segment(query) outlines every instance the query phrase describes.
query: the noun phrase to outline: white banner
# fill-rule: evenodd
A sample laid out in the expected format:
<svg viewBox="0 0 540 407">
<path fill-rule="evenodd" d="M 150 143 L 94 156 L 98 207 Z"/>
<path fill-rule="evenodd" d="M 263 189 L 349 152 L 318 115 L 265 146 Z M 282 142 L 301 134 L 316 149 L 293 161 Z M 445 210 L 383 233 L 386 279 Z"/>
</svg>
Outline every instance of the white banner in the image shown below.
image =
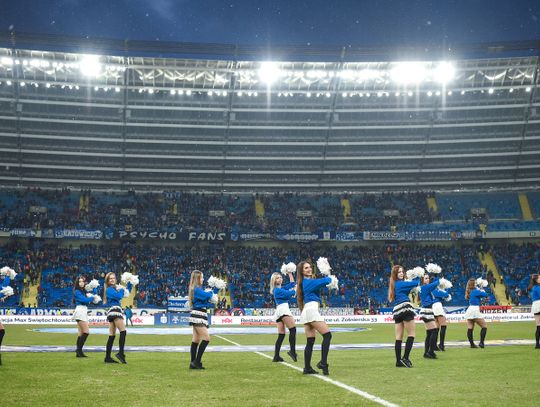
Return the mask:
<svg viewBox="0 0 540 407">
<path fill-rule="evenodd" d="M 394 323 L 392 315 L 384 315 L 379 314 L 375 315 L 351 315 L 329 316 L 323 316 L 324 320 L 329 324 L 343 325 L 350 324 L 367 324 Z M 275 322 L 272 316 L 211 316 L 211 325 L 274 325 Z M 528 313 L 499 313 L 487 314 L 482 315 L 487 322 L 505 322 L 528 321 L 534 320 L 532 314 Z M 465 322 L 464 314 L 447 314 L 447 318 L 448 322 L 457 323 Z M 300 316 L 294 316 L 295 324 L 300 324 Z M 416 322 L 421 323 L 420 317 L 416 316 Z"/>
</svg>

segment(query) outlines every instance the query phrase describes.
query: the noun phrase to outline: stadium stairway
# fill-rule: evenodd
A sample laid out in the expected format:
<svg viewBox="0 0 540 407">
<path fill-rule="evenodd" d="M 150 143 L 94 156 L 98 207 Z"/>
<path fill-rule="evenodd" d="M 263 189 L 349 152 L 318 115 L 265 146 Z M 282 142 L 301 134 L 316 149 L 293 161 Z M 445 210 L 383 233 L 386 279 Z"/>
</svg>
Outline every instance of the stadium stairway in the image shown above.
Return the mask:
<svg viewBox="0 0 540 407">
<path fill-rule="evenodd" d="M 256 216 L 260 218 L 262 218 L 265 216 L 265 212 L 264 203 L 259 199 L 255 199 L 255 208 Z"/>
<path fill-rule="evenodd" d="M 21 297 L 22 301 L 22 305 L 25 307 L 31 307 L 35 305 L 33 304 L 38 304 L 38 287 L 40 283 L 41 279 L 41 274 L 40 274 L 35 284 L 33 284 L 29 281 L 25 282 Z"/>
<path fill-rule="evenodd" d="M 342 199 L 341 200 L 341 204 L 343 211 L 343 218 L 346 219 L 350 217 L 351 215 L 351 207 L 349 199 L 345 198 L 344 198 Z"/>
<path fill-rule="evenodd" d="M 486 266 L 487 270 L 491 270 L 495 279 L 496 279 L 497 283 L 494 287 L 492 283 L 490 287 L 499 305 L 512 305 L 511 301 L 506 299 L 505 291 L 507 286 L 499 281 L 501 281 L 501 275 L 496 265 L 495 261 L 491 252 L 484 252 L 484 254 L 482 257 L 482 253 L 477 253 L 481 264 Z"/>
<path fill-rule="evenodd" d="M 435 197 L 428 197 L 427 200 L 427 204 L 429 209 L 432 213 L 436 213 L 438 212 L 438 208 L 437 203 Z"/>
<path fill-rule="evenodd" d="M 522 213 L 523 220 L 528 221 L 534 220 L 533 219 L 533 217 L 530 205 L 526 194 L 524 193 L 519 193 L 519 201 Z"/>
</svg>

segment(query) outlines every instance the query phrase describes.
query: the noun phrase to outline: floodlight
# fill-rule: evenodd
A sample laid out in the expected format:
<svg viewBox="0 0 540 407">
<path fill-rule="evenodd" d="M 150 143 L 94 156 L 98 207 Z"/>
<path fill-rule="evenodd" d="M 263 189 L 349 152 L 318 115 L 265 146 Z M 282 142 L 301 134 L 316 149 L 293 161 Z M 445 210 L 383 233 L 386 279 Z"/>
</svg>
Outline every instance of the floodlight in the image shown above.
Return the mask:
<svg viewBox="0 0 540 407">
<path fill-rule="evenodd" d="M 85 55 L 78 64 L 82 74 L 86 76 L 93 77 L 97 76 L 101 73 L 102 65 L 99 61 L 99 57 L 95 55 Z"/>
<path fill-rule="evenodd" d="M 528 92 L 530 92 L 531 91 L 531 87 L 526 87 L 525 91 Z"/>
<path fill-rule="evenodd" d="M 455 74 L 455 68 L 451 63 L 447 62 L 441 62 L 433 71 L 433 79 L 438 82 L 444 84 L 448 83 L 454 78 Z"/>
<path fill-rule="evenodd" d="M 488 91 L 489 94 L 493 94 L 494 93 L 494 89 L 492 88 L 491 87 Z"/>
<path fill-rule="evenodd" d="M 427 75 L 427 70 L 425 64 L 420 62 L 401 62 L 396 64 L 394 68 L 390 72 L 390 76 L 393 81 L 401 84 L 418 83 L 422 81 Z"/>
<path fill-rule="evenodd" d="M 266 61 L 261 63 L 258 73 L 260 80 L 268 85 L 270 85 L 278 80 L 280 76 L 284 73 L 278 67 L 277 63 L 269 61 Z"/>
</svg>

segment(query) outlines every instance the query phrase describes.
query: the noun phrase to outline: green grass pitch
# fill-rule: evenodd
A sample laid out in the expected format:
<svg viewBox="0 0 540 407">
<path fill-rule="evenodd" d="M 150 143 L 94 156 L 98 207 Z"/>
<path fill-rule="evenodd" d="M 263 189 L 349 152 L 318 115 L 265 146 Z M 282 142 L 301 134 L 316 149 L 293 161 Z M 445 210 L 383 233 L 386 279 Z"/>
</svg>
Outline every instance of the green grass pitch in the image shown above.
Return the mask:
<svg viewBox="0 0 540 407">
<path fill-rule="evenodd" d="M 188 370 L 189 353 L 128 352 L 128 365 L 107 365 L 103 363 L 103 353 L 88 353 L 88 359 L 76 359 L 73 353 L 4 353 L 0 370 L 0 406 L 79 406 L 83 405 L 112 406 L 359 406 L 376 404 L 358 395 L 270 360 L 255 353 L 206 352 L 203 360 L 206 371 Z M 534 339 L 534 322 L 517 323 L 493 323 L 488 325 L 488 345 L 485 349 L 449 348 L 435 360 L 422 359 L 423 347 L 416 344 L 411 357 L 414 364 L 412 369 L 395 369 L 393 349 L 330 351 L 330 378 L 395 404 L 415 407 L 427 405 L 462 406 L 537 406 L 540 395 L 540 351 L 530 346 L 489 346 L 489 340 L 506 339 Z M 75 335 L 33 332 L 34 326 L 7 325 L 4 345 L 74 345 Z M 360 332 L 334 333 L 332 343 L 393 343 L 393 325 L 365 325 L 369 330 Z M 190 345 L 191 338 L 186 335 L 128 335 L 126 345 Z M 252 335 L 223 335 L 228 339 L 243 345 L 274 345 L 275 335 Z M 447 341 L 466 340 L 465 324 L 450 324 L 447 335 Z M 305 338 L 299 326 L 298 344 L 299 360 L 295 365 L 303 367 L 302 352 Z M 106 335 L 89 336 L 87 345 L 105 345 Z M 421 343 L 425 336 L 424 326 L 418 324 L 416 342 Z M 232 345 L 223 339 L 213 336 L 210 345 Z M 318 360 L 320 351 L 314 351 L 313 366 Z M 286 354 L 282 350 L 282 356 L 290 363 Z M 479 330 L 475 329 L 475 336 L 478 341 Z"/>
</svg>

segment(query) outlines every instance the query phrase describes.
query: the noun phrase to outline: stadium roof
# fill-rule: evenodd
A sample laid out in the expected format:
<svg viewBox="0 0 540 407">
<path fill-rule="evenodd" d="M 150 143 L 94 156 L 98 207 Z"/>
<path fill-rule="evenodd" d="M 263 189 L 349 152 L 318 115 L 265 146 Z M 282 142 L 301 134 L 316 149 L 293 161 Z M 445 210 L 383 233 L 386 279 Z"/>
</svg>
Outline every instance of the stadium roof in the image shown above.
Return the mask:
<svg viewBox="0 0 540 407">
<path fill-rule="evenodd" d="M 539 60 L 537 56 L 409 62 L 399 61 L 370 62 L 332 61 L 243 61 L 234 59 L 170 58 L 99 55 L 0 47 L 0 185 L 9 186 L 65 187 L 122 190 L 291 191 L 363 191 L 539 188 L 540 180 L 540 103 L 537 93 Z"/>
</svg>

